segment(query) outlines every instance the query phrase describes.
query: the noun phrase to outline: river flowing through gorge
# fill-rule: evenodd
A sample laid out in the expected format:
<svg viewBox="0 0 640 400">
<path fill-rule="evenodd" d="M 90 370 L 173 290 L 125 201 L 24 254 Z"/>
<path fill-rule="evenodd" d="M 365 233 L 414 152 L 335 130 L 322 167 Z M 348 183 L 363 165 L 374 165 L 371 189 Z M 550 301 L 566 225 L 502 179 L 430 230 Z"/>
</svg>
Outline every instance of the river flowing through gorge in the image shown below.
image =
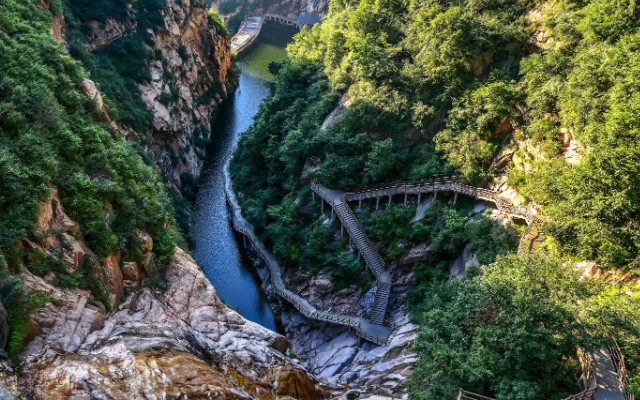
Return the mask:
<svg viewBox="0 0 640 400">
<path fill-rule="evenodd" d="M 269 62 L 282 60 L 285 56 L 285 48 L 295 31 L 288 27 L 266 24 L 254 46 L 238 60 L 237 65 L 241 73 L 237 90 L 221 108 L 214 124 L 214 132 L 204 171 L 200 179 L 200 185 L 194 209 L 191 231 L 194 242 L 194 257 L 218 292 L 218 296 L 228 305 L 246 318 L 272 330 L 276 330 L 276 322 L 252 262 L 247 256 L 231 225 L 225 199 L 221 162 L 237 143 L 242 133 L 249 128 L 262 102 L 269 95 L 269 81 L 271 77 L 267 69 Z"/>
</svg>

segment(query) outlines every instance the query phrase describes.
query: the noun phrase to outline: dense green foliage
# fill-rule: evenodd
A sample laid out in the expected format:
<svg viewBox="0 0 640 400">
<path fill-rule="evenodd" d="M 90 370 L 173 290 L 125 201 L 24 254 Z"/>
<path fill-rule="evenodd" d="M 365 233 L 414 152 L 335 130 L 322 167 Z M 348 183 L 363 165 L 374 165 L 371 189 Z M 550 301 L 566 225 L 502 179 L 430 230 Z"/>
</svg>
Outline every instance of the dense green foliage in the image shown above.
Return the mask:
<svg viewBox="0 0 640 400">
<path fill-rule="evenodd" d="M 229 38 L 230 36 L 229 32 L 224 22 L 219 14 L 215 10 L 211 9 L 208 12 L 208 18 L 209 26 L 215 27 L 217 32 L 225 37 Z"/>
<path fill-rule="evenodd" d="M 587 284 L 578 280 L 576 275 L 556 262 L 512 257 L 500 258 L 496 263 L 485 269 L 482 277 L 465 280 L 455 280 L 424 285 L 425 296 L 413 296 L 422 299 L 415 309 L 421 327 L 420 336 L 415 346 L 422 358 L 411 381 L 413 397 L 417 399 L 455 398 L 459 387 L 480 393 L 488 393 L 499 399 L 522 399 L 563 398 L 577 390 L 571 378 L 576 368 L 575 357 L 576 346 L 590 349 L 590 341 L 578 319 L 578 302 L 585 300 L 589 294 Z"/>
<path fill-rule="evenodd" d="M 416 206 L 408 207 L 394 204 L 378 211 L 373 211 L 367 203 L 357 215 L 359 222 L 370 239 L 385 246 L 385 252 L 383 256 L 387 262 L 395 261 L 409 250 L 421 243 L 430 243 L 431 247 L 432 257 L 437 263 L 435 274 L 443 272 L 446 267 L 461 254 L 466 244 L 469 243 L 471 252 L 477 253 L 479 261 L 483 265 L 493 262 L 498 254 L 503 255 L 513 251 L 517 246 L 517 237 L 512 230 L 505 228 L 482 215 L 471 216 L 467 207 L 448 207 L 437 201 L 427 209 L 423 218 L 415 222 L 409 222 L 416 214 Z M 423 265 L 419 269 L 428 268 Z"/>
<path fill-rule="evenodd" d="M 151 80 L 148 64 L 154 60 L 154 55 L 148 48 L 154 44 L 150 31 L 155 31 L 164 23 L 161 11 L 165 0 L 143 0 L 136 2 L 136 10 L 128 10 L 127 1 L 121 0 L 114 2 L 106 0 L 97 1 L 75 0 L 65 0 L 65 21 L 69 30 L 68 39 L 70 55 L 81 61 L 106 96 L 110 114 L 117 122 L 129 126 L 138 131 L 143 131 L 151 126 L 153 117 L 142 101 L 137 84 Z M 125 23 L 135 24 L 136 28 L 131 34 L 117 39 L 104 48 L 91 53 L 86 48 L 87 36 L 91 31 L 90 20 L 103 24 L 110 18 Z"/>
<path fill-rule="evenodd" d="M 307 265 L 315 271 L 328 267 L 336 278 L 335 282 L 341 286 L 357 281 L 363 266 L 350 254 L 344 252 L 346 242 L 335 238 L 336 225 L 324 225 L 317 220 L 319 213 L 318 206 L 309 204 L 311 199 L 309 188 L 300 184 L 299 176 L 302 172 L 304 161 L 309 153 L 308 146 L 321 146 L 332 139 L 328 136 L 321 138 L 317 135 L 319 126 L 325 115 L 334 107 L 336 96 L 329 88 L 325 77 L 314 65 L 296 66 L 288 63 L 280 67 L 281 73 L 275 84 L 274 93 L 262 106 L 254 125 L 243 137 L 241 146 L 235 156 L 235 160 L 243 160 L 232 165 L 238 180 L 245 189 L 240 197 L 245 213 L 253 222 L 258 232 L 283 262 L 292 266 Z M 272 153 L 265 153 L 264 148 L 270 144 Z M 282 126 L 291 127 L 289 132 L 283 130 Z"/>
<path fill-rule="evenodd" d="M 32 1 L 7 0 L 0 4 L 0 134 L 0 250 L 4 278 L 7 272 L 18 273 L 24 265 L 34 273 L 41 275 L 49 271 L 56 273 L 60 284 L 66 286 L 80 286 L 92 290 L 99 300 L 106 299 L 93 271 L 93 264 L 78 272 L 78 276 L 67 276 L 66 269 L 60 266 L 60 256 L 27 251 L 17 246 L 26 237 L 38 244 L 39 238 L 32 234 L 41 203 L 56 189 L 67 214 L 78 223 L 87 245 L 100 257 L 105 257 L 116 249 L 123 252 L 125 258 L 138 258 L 137 232 L 149 232 L 154 238 L 154 261 L 159 268 L 167 264 L 172 256 L 178 236 L 174 228 L 171 206 L 162 181 L 152 167 L 146 164 L 131 144 L 110 132 L 104 123 L 104 114 L 80 89 L 85 72 L 79 63 L 66 54 L 50 34 L 51 14 Z M 19 314 L 12 324 L 13 332 L 20 332 L 26 310 L 37 306 L 26 293 L 15 298 L 26 305 L 11 304 Z M 3 297 L 4 303 L 15 301 Z"/>
<path fill-rule="evenodd" d="M 7 312 L 7 320 L 10 330 L 10 335 L 7 347 L 7 352 L 13 357 L 24 347 L 24 338 L 30 319 L 30 312 L 40 308 L 50 300 L 48 295 L 41 293 L 29 293 L 19 278 L 4 275 L 0 282 L 0 298 Z"/>
<path fill-rule="evenodd" d="M 640 297 L 637 290 L 628 293 L 593 280 L 581 280 L 577 273 L 559 261 L 515 256 L 501 257 L 483 270 L 483 275 L 468 280 L 424 281 L 410 296 L 416 320 L 422 327 L 415 347 L 422 357 L 410 384 L 413 398 L 420 399 L 454 398 L 459 387 L 501 399 L 561 399 L 579 390 L 571 378 L 578 367 L 575 356 L 577 345 L 587 351 L 607 343 L 608 335 L 614 333 L 628 357 L 627 364 L 637 365 L 637 349 L 640 325 L 634 316 L 640 306 Z"/>
<path fill-rule="evenodd" d="M 293 60 L 322 62 L 334 88 L 347 92 L 352 101 L 363 101 L 402 122 L 387 127 L 384 133 L 397 134 L 406 129 L 421 129 L 423 134 L 435 134 L 435 144 L 446 154 L 449 161 L 470 179 L 477 180 L 487 174 L 485 170 L 496 153 L 504 133 L 498 128 L 507 119 L 517 117 L 513 104 L 519 97 L 512 85 L 518 74 L 518 60 L 526 51 L 526 24 L 522 15 L 534 1 L 498 1 L 494 2 L 472 1 L 365 1 L 332 1 L 329 18 L 321 25 L 301 34 L 290 53 Z"/>
<path fill-rule="evenodd" d="M 552 50 L 530 57 L 523 62 L 523 83 L 532 120 L 528 129 L 532 139 L 545 144 L 546 156 L 534 164 L 535 172 L 524 176 L 521 185 L 526 195 L 542 204 L 550 219 L 548 228 L 562 243 L 566 251 L 582 258 L 597 259 L 606 265 L 621 266 L 628 264 L 637 270 L 640 260 L 640 241 L 637 233 L 640 220 L 640 199 L 637 194 L 640 189 L 640 118 L 638 112 L 640 93 L 639 70 L 640 20 L 633 2 L 595 0 L 577 4 L 562 4 L 546 21 L 551 37 L 557 42 Z M 579 165 L 571 168 L 557 156 L 562 127 L 569 129 L 585 150 L 581 153 Z"/>
<path fill-rule="evenodd" d="M 549 230 L 559 239 L 566 252 L 580 257 L 596 259 L 609 266 L 636 265 L 639 252 L 637 235 L 639 174 L 637 134 L 639 123 L 635 108 L 638 101 L 638 16 L 632 3 L 600 0 L 581 2 L 564 2 L 544 7 L 533 1 L 387 1 L 332 1 L 330 16 L 324 24 L 300 35 L 289 54 L 297 62 L 321 62 L 335 89 L 347 92 L 353 102 L 363 101 L 427 134 L 433 134 L 436 147 L 455 168 L 470 180 L 476 181 L 493 173 L 489 165 L 514 127 L 517 138 L 530 140 L 542 155 L 535 155 L 528 146 L 516 153 L 533 166 L 533 173 L 526 175 L 514 168 L 512 183 L 517 184 L 529 198 L 543 205 L 550 218 Z M 572 168 L 561 159 L 562 127 L 571 132 L 585 149 L 578 167 Z M 544 32 L 543 52 L 532 45 L 534 18 L 538 28 Z M 393 148 L 397 151 L 398 134 L 407 128 L 402 122 L 384 131 L 397 137 Z M 379 132 L 380 128 L 370 125 L 369 132 Z M 589 193 L 589 198 L 577 193 Z"/>
<path fill-rule="evenodd" d="M 333 0 L 323 25 L 303 30 L 288 49 L 289 60 L 269 68 L 276 76 L 274 92 L 243 139 L 232 168 L 243 195 L 243 209 L 263 237 L 290 266 L 328 266 L 340 249 L 332 226 L 319 226 L 317 206 L 311 204 L 306 184 L 316 178 L 328 187 L 346 187 L 398 180 L 418 180 L 455 172 L 482 186 L 506 165 L 510 184 L 547 214 L 547 259 L 501 256 L 480 277 L 443 282 L 443 273 L 467 243 L 483 265 L 514 249 L 513 235 L 483 217 L 470 222 L 465 211 L 433 206 L 421 223 L 408 224 L 415 210 L 397 205 L 374 213 L 368 204 L 358 216 L 371 239 L 380 244 L 387 262 L 397 260 L 416 243 L 430 243 L 435 250 L 434 261 L 415 265 L 414 272 L 419 284 L 409 297 L 421 334 L 415 345 L 422 360 L 412 379 L 411 396 L 423 399 L 453 398 L 459 386 L 504 399 L 554 399 L 579 390 L 570 378 L 577 368 L 576 347 L 600 346 L 613 330 L 622 347 L 637 391 L 639 358 L 638 293 L 633 286 L 621 288 L 580 281 L 560 260 L 597 260 L 604 268 L 621 267 L 637 272 L 640 253 L 640 217 L 639 77 L 640 19 L 634 2 L 598 0 L 547 2 L 529 0 Z M 338 120 L 319 130 L 321 121 L 343 93 L 351 103 Z M 564 159 L 567 135 L 580 144 L 579 163 L 571 165 Z M 493 164 L 506 143 L 514 152 Z"/>
</svg>

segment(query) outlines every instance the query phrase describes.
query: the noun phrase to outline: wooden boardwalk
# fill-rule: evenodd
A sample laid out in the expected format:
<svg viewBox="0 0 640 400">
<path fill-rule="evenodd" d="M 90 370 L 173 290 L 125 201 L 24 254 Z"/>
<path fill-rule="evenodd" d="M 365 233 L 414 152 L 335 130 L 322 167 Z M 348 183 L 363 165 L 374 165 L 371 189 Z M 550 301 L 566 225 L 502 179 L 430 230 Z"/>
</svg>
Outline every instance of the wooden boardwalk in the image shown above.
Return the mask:
<svg viewBox="0 0 640 400">
<path fill-rule="evenodd" d="M 352 201 L 357 201 L 360 208 L 363 200 L 376 199 L 376 209 L 379 208 L 380 198 L 388 198 L 390 204 L 393 196 L 403 195 L 405 205 L 410 195 L 418 196 L 418 203 L 424 194 L 432 194 L 437 195 L 438 192 L 452 192 L 456 195 L 461 194 L 485 201 L 493 202 L 498 210 L 507 216 L 524 219 L 529 224 L 524 236 L 531 235 L 532 227 L 535 222 L 540 222 L 541 218 L 528 208 L 515 206 L 492 190 L 472 186 L 454 178 L 447 177 L 442 179 L 415 183 L 398 182 L 389 184 L 371 186 L 345 192 L 338 190 L 329 189 L 316 182 L 311 183 L 312 191 L 329 204 L 335 212 L 367 266 L 375 276 L 377 281 L 376 292 L 371 314 L 370 321 L 375 324 L 384 324 L 389 298 L 391 286 L 391 277 L 382 258 L 361 228 L 348 203 Z M 324 211 L 324 205 L 320 208 Z"/>
<path fill-rule="evenodd" d="M 253 44 L 260 33 L 264 20 L 263 16 L 256 16 L 254 17 L 248 17 L 244 19 L 237 33 L 233 37 L 230 45 L 232 53 L 239 55 L 246 50 Z"/>
<path fill-rule="evenodd" d="M 389 345 L 392 329 L 364 318 L 318 310 L 302 297 L 286 288 L 282 278 L 282 269 L 276 258 L 256 236 L 252 224 L 242 216 L 241 210 L 233 189 L 233 185 L 229 169 L 230 157 L 224 162 L 223 173 L 226 198 L 232 212 L 232 221 L 234 229 L 246 236 L 269 269 L 273 285 L 278 295 L 286 300 L 305 316 L 309 318 L 351 327 L 359 337 L 379 345 Z"/>
<path fill-rule="evenodd" d="M 419 203 L 421 195 L 431 193 L 435 196 L 439 192 L 451 192 L 494 203 L 499 212 L 511 217 L 524 219 L 528 225 L 523 236 L 519 250 L 528 253 L 541 242 L 543 233 L 539 226 L 543 219 L 529 208 L 515 206 L 494 191 L 475 187 L 451 178 L 415 183 L 396 183 L 371 187 L 345 192 L 338 190 L 329 189 L 316 182 L 311 183 L 312 192 L 330 205 L 350 237 L 352 242 L 377 280 L 376 292 L 369 319 L 359 317 L 318 310 L 297 294 L 287 289 L 282 279 L 282 270 L 276 258 L 256 236 L 252 225 L 243 217 L 233 189 L 229 166 L 233 151 L 225 160 L 223 170 L 226 198 L 231 208 L 234 229 L 248 237 L 253 246 L 269 268 L 272 282 L 278 295 L 285 299 L 304 315 L 309 318 L 341 325 L 352 327 L 358 336 L 379 345 L 389 345 L 392 328 L 384 326 L 392 282 L 383 260 L 361 227 L 349 205 L 348 201 L 358 201 L 360 207 L 363 200 L 376 199 L 377 208 L 381 197 L 389 197 L 389 203 L 394 195 L 403 195 L 405 204 L 409 195 L 417 195 Z M 614 358 L 607 349 L 581 357 L 583 368 L 583 377 L 586 389 L 582 392 L 571 396 L 564 400 L 634 400 L 632 395 L 624 392 L 624 385 L 628 384 L 624 367 L 624 360 L 616 344 Z M 458 400 L 494 400 L 487 397 L 460 389 Z M 321 207 L 324 213 L 324 202 Z"/>
<path fill-rule="evenodd" d="M 427 181 L 410 183 L 406 182 L 398 182 L 387 184 L 370 186 L 345 192 L 345 200 L 348 202 L 357 201 L 361 203 L 363 200 L 376 199 L 379 207 L 379 199 L 386 197 L 391 197 L 397 195 L 403 195 L 406 203 L 408 196 L 417 194 L 420 203 L 420 196 L 426 194 L 432 194 L 440 192 L 448 192 L 465 195 L 476 199 L 494 203 L 496 207 L 501 213 L 511 217 L 523 219 L 529 224 L 541 221 L 540 216 L 530 209 L 526 207 L 521 207 L 515 206 L 508 200 L 502 197 L 495 191 L 488 189 L 476 187 L 454 177 L 445 177 Z"/>
<path fill-rule="evenodd" d="M 313 183 L 311 186 L 312 191 L 317 194 L 325 201 L 331 205 L 354 244 L 364 259 L 367 266 L 376 277 L 377 283 L 375 296 L 370 317 L 370 321 L 375 324 L 382 325 L 384 321 L 388 304 L 391 285 L 391 277 L 385 268 L 385 263 L 361 228 L 354 214 L 344 199 L 344 193 L 340 191 L 328 189 L 317 183 Z"/>
</svg>

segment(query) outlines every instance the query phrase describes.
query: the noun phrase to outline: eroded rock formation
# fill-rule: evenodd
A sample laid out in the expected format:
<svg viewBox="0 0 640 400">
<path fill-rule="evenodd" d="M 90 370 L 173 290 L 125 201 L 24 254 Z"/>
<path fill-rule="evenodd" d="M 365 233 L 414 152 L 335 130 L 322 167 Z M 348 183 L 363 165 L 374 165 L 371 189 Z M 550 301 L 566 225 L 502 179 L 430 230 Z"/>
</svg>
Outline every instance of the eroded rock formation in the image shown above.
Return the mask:
<svg viewBox="0 0 640 400">
<path fill-rule="evenodd" d="M 20 369 L 13 369 L 7 360 L 0 362 L 0 397 L 20 396 L 31 399 L 108 398 L 119 399 L 175 399 L 182 398 L 223 399 L 259 399 L 289 396 L 298 399 L 318 399 L 328 397 L 331 391 L 285 354 L 291 345 L 284 337 L 246 320 L 219 300 L 215 290 L 192 258 L 180 248 L 176 248 L 173 260 L 165 271 L 166 289 L 141 287 L 140 279 L 144 273 L 144 262 L 121 262 L 119 255 L 112 255 L 102 268 L 111 294 L 124 294 L 125 300 L 112 311 L 108 311 L 87 290 L 56 287 L 45 277 L 39 277 L 24 269 L 20 279 L 33 291 L 47 293 L 51 301 L 32 315 L 26 346 L 18 356 L 23 363 Z M 54 190 L 51 198 L 43 204 L 38 225 L 43 238 L 40 244 L 30 243 L 45 253 L 59 246 L 65 248 L 64 261 L 70 269 L 76 269 L 77 260 L 94 254 L 83 243 L 79 235 L 71 236 L 77 225 L 67 216 Z M 59 242 L 60 231 L 70 237 L 71 246 Z"/>
<path fill-rule="evenodd" d="M 153 117 L 152 127 L 146 131 L 135 130 L 125 126 L 119 127 L 126 137 L 139 142 L 153 154 L 158 171 L 167 178 L 169 186 L 177 193 L 182 191 L 185 181 L 200 174 L 203 162 L 205 145 L 212 134 L 210 122 L 213 112 L 236 85 L 229 46 L 229 38 L 208 22 L 208 9 L 204 0 L 167 0 L 162 11 L 163 23 L 154 30 L 149 30 L 152 46 L 147 44 L 150 56 L 148 61 L 151 80 L 138 84 L 143 102 Z M 121 38 L 133 35 L 139 28 L 133 20 L 118 21 L 113 18 L 103 22 L 85 21 L 88 30 L 86 48 L 93 52 L 102 49 Z M 129 8 L 131 16 L 138 12 L 133 2 Z"/>
</svg>

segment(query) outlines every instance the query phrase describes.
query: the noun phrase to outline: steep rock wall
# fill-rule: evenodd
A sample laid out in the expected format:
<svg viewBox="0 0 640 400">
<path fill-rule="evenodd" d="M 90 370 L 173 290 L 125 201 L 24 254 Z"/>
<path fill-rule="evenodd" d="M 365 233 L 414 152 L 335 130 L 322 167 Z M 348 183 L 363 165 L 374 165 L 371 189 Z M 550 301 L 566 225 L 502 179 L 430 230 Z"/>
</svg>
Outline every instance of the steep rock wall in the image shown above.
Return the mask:
<svg viewBox="0 0 640 400">
<path fill-rule="evenodd" d="M 137 83 L 143 103 L 152 114 L 153 120 L 150 128 L 142 130 L 129 127 L 121 124 L 120 129 L 126 137 L 138 141 L 152 154 L 158 170 L 167 180 L 170 187 L 177 193 L 183 192 L 185 181 L 189 183 L 200 174 L 207 144 L 212 134 L 210 121 L 214 111 L 234 88 L 238 80 L 233 69 L 229 47 L 229 37 L 220 28 L 209 24 L 205 0 L 166 0 L 161 11 L 162 23 L 149 32 L 151 38 L 144 43 L 149 53 L 147 62 L 150 79 Z M 141 28 L 133 19 L 137 11 L 133 2 L 129 6 L 130 19 L 120 20 L 109 18 L 103 21 L 83 21 L 84 29 L 89 31 L 86 35 L 86 48 L 91 52 L 99 51 L 120 39 L 136 34 Z"/>
<path fill-rule="evenodd" d="M 59 399 L 77 398 L 150 399 L 204 398 L 238 399 L 271 399 L 280 396 L 292 396 L 298 399 L 322 399 L 340 392 L 326 387 L 302 367 L 285 355 L 291 344 L 283 337 L 243 318 L 220 301 L 215 290 L 192 258 L 180 248 L 176 248 L 174 258 L 165 271 L 163 288 L 144 287 L 145 261 L 125 262 L 117 255 L 96 268 L 102 268 L 103 279 L 110 291 L 125 299 L 110 312 L 89 292 L 78 288 L 64 288 L 54 285 L 51 275 L 37 276 L 25 269 L 19 277 L 31 291 L 47 294 L 51 301 L 32 314 L 24 349 L 18 356 L 23 365 L 18 369 L 0 355 L 0 398 Z M 55 193 L 42 206 L 37 228 L 43 239 L 38 243 L 25 243 L 53 257 L 59 249 L 63 260 L 70 270 L 77 270 L 83 259 L 94 255 L 84 243 L 75 222 L 68 217 Z M 146 236 L 145 248 L 154 246 Z"/>
<path fill-rule="evenodd" d="M 154 116 L 152 132 L 146 132 L 151 141 L 151 148 L 160 172 L 167 178 L 171 187 L 177 190 L 182 188 L 181 175 L 185 173 L 196 177 L 200 174 L 205 152 L 204 145 L 211 135 L 210 117 L 236 83 L 232 73 L 229 39 L 209 26 L 205 9 L 196 4 L 190 4 L 189 0 L 178 1 L 168 0 L 164 11 L 165 27 L 154 35 L 155 48 L 153 52 L 162 54 L 162 59 L 154 61 L 151 66 L 152 81 L 140 86 L 143 100 Z M 167 94 L 178 93 L 170 103 L 164 103 L 162 96 Z"/>
</svg>

